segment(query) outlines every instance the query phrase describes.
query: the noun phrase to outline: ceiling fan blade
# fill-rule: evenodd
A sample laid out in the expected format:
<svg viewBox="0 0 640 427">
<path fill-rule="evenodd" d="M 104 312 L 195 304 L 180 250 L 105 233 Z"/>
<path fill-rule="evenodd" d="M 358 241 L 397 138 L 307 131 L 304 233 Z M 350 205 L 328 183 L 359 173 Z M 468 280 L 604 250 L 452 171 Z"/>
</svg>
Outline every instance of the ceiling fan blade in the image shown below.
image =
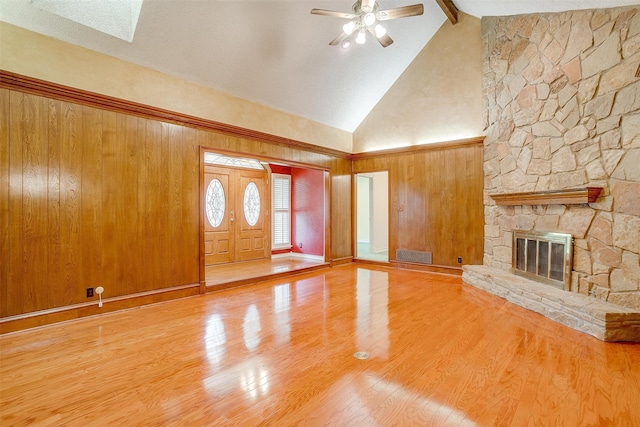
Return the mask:
<svg viewBox="0 0 640 427">
<path fill-rule="evenodd" d="M 373 36 L 381 44 L 383 48 L 387 47 L 393 43 L 393 39 L 387 34 L 386 33 L 382 36 L 381 37 L 377 37 L 374 29 L 370 28 L 369 27 L 369 31 Z"/>
<path fill-rule="evenodd" d="M 309 12 L 312 14 L 341 18 L 348 19 L 353 19 L 357 17 L 358 16 L 352 13 L 347 13 L 328 10 L 314 8 Z"/>
<path fill-rule="evenodd" d="M 340 45 L 348 36 L 348 34 L 347 34 L 343 32 L 343 33 L 339 35 L 328 44 L 332 46 Z"/>
<path fill-rule="evenodd" d="M 424 12 L 424 8 L 422 4 L 417 4 L 413 5 L 396 8 L 376 12 L 376 19 L 379 21 L 389 20 L 394 19 L 406 17 L 422 15 Z"/>
</svg>

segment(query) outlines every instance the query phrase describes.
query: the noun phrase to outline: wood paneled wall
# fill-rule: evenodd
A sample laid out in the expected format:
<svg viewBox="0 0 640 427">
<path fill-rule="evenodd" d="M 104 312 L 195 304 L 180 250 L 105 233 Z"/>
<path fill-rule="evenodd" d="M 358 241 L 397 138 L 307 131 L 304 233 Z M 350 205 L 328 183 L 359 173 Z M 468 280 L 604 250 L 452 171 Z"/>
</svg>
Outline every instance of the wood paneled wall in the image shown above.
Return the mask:
<svg viewBox="0 0 640 427">
<path fill-rule="evenodd" d="M 353 169 L 355 173 L 364 172 L 389 171 L 390 234 L 389 249 L 390 260 L 395 260 L 395 249 L 406 249 L 432 252 L 434 265 L 461 267 L 456 258 L 462 257 L 463 264 L 482 264 L 483 252 L 484 211 L 483 200 L 483 152 L 482 139 L 458 143 L 437 144 L 410 149 L 354 155 Z"/>
<path fill-rule="evenodd" d="M 331 172 L 331 259 L 351 257 L 350 226 L 351 162 L 349 158 L 311 151 L 281 143 L 255 140 L 154 118 L 91 105 L 91 96 L 86 103 L 65 100 L 64 90 L 60 96 L 40 96 L 30 91 L 0 89 L 0 318 L 87 302 L 86 287 L 104 286 L 104 297 L 123 296 L 199 282 L 199 146 L 323 168 Z"/>
<path fill-rule="evenodd" d="M 396 248 L 432 251 L 434 264 L 457 267 L 459 255 L 465 264 L 481 264 L 483 239 L 482 166 L 482 140 L 458 144 L 433 145 L 427 148 L 349 156 L 319 147 L 317 151 L 311 146 L 175 114 L 45 83 L 33 83 L 27 78 L 17 78 L 14 85 L 0 79 L 0 177 L 0 318 L 85 303 L 86 287 L 104 286 L 106 297 L 119 297 L 199 283 L 199 146 L 329 171 L 327 202 L 331 205 L 326 237 L 330 244 L 330 259 L 333 264 L 352 261 L 352 172 L 390 171 L 390 259 L 394 259 Z"/>
<path fill-rule="evenodd" d="M 7 168 L 9 174 L 8 201 L 8 250 L 2 252 L 2 262 L 7 271 L 6 282 L 3 277 L 2 316 L 8 316 L 78 303 L 86 301 L 86 287 L 104 286 L 106 297 L 118 296 L 198 282 L 198 149 L 193 129 L 18 92 L 2 90 L 2 105 L 9 107 L 1 114 L 9 120 L 8 143 L 2 145 L 9 152 Z"/>
</svg>

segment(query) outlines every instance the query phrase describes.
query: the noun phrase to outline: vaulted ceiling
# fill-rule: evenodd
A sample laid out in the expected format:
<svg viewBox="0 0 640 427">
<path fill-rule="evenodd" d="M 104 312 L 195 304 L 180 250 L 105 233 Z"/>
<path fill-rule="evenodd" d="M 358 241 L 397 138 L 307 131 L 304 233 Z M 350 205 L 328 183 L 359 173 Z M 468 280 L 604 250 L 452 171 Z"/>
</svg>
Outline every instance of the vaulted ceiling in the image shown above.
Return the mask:
<svg viewBox="0 0 640 427">
<path fill-rule="evenodd" d="M 395 42 L 384 49 L 374 40 L 344 49 L 328 43 L 342 32 L 343 19 L 309 14 L 312 8 L 351 12 L 353 1 L 315 0 L 88 0 L 1 0 L 0 5 L 0 20 L 49 36 L 277 109 L 347 131 L 352 133 L 442 25 L 452 25 L 436 0 L 423 0 L 424 15 L 384 22 L 388 32 Z M 477 17 L 620 6 L 638 4 L 637 0 L 453 0 L 460 11 Z M 379 0 L 380 9 L 389 9 L 417 3 L 413 0 Z"/>
</svg>

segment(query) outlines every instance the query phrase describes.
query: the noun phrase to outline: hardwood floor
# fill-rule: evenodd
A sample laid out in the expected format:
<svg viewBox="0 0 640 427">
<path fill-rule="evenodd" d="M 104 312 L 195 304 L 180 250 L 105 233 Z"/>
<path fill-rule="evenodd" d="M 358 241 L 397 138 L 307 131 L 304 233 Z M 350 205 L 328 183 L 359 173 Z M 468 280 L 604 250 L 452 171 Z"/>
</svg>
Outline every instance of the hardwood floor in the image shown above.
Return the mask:
<svg viewBox="0 0 640 427">
<path fill-rule="evenodd" d="M 628 426 L 640 425 L 640 346 L 636 344 L 606 343 L 553 322 L 541 316 L 461 283 L 460 277 L 352 264 L 286 278 L 0 336 L 0 408 L 2 425 L 214 425 L 253 426 L 328 425 L 361 426 L 501 425 Z M 353 356 L 357 351 L 369 353 L 363 361 Z"/>
<path fill-rule="evenodd" d="M 324 263 L 324 261 L 299 257 L 292 255 L 287 256 L 276 256 L 269 259 L 231 263 L 209 266 L 205 266 L 205 278 L 208 291 L 212 291 L 227 287 L 242 285 L 281 275 L 286 276 L 294 272 L 310 271 L 328 267 L 329 263 Z"/>
</svg>

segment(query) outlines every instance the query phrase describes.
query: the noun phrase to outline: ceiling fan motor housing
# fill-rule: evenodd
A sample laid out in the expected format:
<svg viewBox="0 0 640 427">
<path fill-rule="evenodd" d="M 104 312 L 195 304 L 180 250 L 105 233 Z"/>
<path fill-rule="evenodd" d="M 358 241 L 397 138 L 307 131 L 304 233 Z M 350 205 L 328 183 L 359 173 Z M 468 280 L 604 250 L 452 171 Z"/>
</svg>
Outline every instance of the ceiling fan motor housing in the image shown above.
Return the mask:
<svg viewBox="0 0 640 427">
<path fill-rule="evenodd" d="M 373 12 L 373 13 L 377 12 L 378 8 L 378 3 L 377 1 L 373 2 L 373 6 L 368 4 L 362 5 L 362 1 L 357 1 L 353 4 L 352 9 L 353 9 L 355 14 L 359 15 L 362 13 L 369 13 Z"/>
</svg>

